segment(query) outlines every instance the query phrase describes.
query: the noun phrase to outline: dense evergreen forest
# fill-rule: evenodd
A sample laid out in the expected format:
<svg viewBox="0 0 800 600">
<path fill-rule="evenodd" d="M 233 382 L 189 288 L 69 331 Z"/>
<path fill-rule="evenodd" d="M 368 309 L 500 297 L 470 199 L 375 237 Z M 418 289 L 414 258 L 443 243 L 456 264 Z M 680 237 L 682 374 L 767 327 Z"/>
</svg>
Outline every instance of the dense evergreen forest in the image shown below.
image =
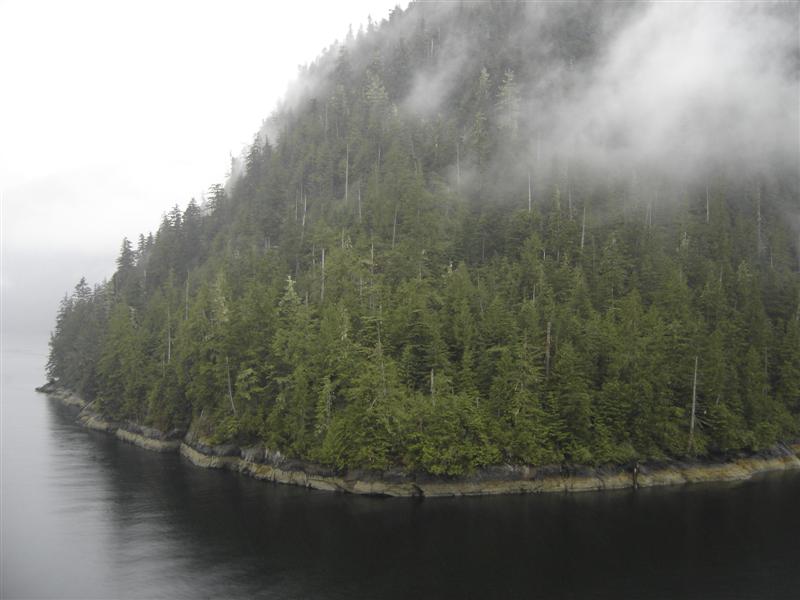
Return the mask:
<svg viewBox="0 0 800 600">
<path fill-rule="evenodd" d="M 631 461 L 758 451 L 800 433 L 800 283 L 797 172 L 777 161 L 747 169 L 718 158 L 686 173 L 630 162 L 603 165 L 555 146 L 547 110 L 572 94 L 618 30 L 641 10 L 635 5 L 539 5 L 473 4 L 412 5 L 332 46 L 304 71 L 282 106 L 267 120 L 225 184 L 213 185 L 204 199 L 167 212 L 155 233 L 123 241 L 114 276 L 93 289 L 83 279 L 59 307 L 48 366 L 48 377 L 84 396 L 105 417 L 167 430 L 191 430 L 208 443 L 262 444 L 283 454 L 333 467 L 459 475 L 493 464 L 621 464 Z"/>
</svg>

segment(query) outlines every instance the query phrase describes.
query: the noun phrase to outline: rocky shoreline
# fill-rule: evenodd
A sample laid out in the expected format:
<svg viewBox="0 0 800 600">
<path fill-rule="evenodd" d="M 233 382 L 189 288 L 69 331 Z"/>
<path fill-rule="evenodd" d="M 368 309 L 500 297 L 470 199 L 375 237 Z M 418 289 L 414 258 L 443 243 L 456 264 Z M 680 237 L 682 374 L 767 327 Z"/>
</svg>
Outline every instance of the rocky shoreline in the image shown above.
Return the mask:
<svg viewBox="0 0 800 600">
<path fill-rule="evenodd" d="M 178 452 L 194 465 L 206 468 L 228 469 L 262 480 L 322 490 L 358 494 L 400 497 L 440 497 L 555 492 L 562 493 L 649 487 L 707 482 L 743 481 L 761 472 L 800 469 L 800 443 L 783 444 L 763 453 L 700 461 L 671 461 L 660 463 L 645 463 L 629 467 L 534 467 L 507 465 L 484 468 L 471 475 L 457 478 L 445 478 L 422 474 L 407 474 L 400 471 L 381 472 L 351 471 L 343 473 L 315 464 L 289 458 L 260 446 L 240 447 L 233 445 L 207 446 L 191 432 L 184 434 L 177 430 L 168 433 L 131 423 L 118 423 L 106 421 L 78 396 L 50 383 L 36 389 L 66 405 L 81 408 L 77 420 L 87 428 L 112 434 L 121 440 L 155 452 Z"/>
</svg>

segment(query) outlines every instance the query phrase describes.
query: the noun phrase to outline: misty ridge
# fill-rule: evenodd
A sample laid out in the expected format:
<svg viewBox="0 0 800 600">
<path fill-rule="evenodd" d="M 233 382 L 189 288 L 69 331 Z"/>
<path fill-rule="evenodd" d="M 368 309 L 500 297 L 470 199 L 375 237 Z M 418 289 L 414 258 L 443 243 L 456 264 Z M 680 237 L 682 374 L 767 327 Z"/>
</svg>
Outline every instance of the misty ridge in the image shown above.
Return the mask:
<svg viewBox="0 0 800 600">
<path fill-rule="evenodd" d="M 475 122 L 450 119 L 452 148 L 442 149 L 452 160 L 442 171 L 451 186 L 466 194 L 479 193 L 484 201 L 525 201 L 530 177 L 533 196 L 549 196 L 553 186 L 590 196 L 596 185 L 611 185 L 640 203 L 661 208 L 690 194 L 703 195 L 716 176 L 735 177 L 746 196 L 778 194 L 774 188 L 789 185 L 796 200 L 800 159 L 798 9 L 794 4 L 755 2 L 705 3 L 583 3 L 522 3 L 514 4 L 412 3 L 401 18 L 394 13 L 375 36 L 377 25 L 330 47 L 316 63 L 304 69 L 281 106 L 261 130 L 258 140 L 276 139 L 287 126 L 289 115 L 336 95 L 329 83 L 344 57 L 352 60 L 352 71 L 369 70 L 369 62 L 405 52 L 406 46 L 424 37 L 430 48 L 423 61 L 403 64 L 402 85 L 386 90 L 392 109 L 402 119 L 421 124 L 440 122 L 472 102 L 480 103 L 486 127 L 500 130 L 494 146 L 479 152 Z M 780 210 L 800 232 L 800 200 L 781 204 Z M 494 30 L 475 23 L 469 16 L 477 12 L 493 19 Z"/>
<path fill-rule="evenodd" d="M 263 449 L 263 460 L 287 457 L 336 471 L 398 472 L 410 487 L 417 474 L 463 478 L 497 465 L 620 465 L 765 452 L 784 457 L 800 434 L 800 209 L 798 205 L 798 4 L 742 3 L 414 3 L 332 45 L 307 67 L 231 169 L 227 182 L 213 185 L 204 201 L 167 212 L 155 233 L 122 243 L 113 279 L 92 289 L 83 279 L 59 307 L 47 371 L 54 386 L 74 391 L 92 404 L 96 420 L 174 433 L 201 455 L 219 444 Z"/>
</svg>

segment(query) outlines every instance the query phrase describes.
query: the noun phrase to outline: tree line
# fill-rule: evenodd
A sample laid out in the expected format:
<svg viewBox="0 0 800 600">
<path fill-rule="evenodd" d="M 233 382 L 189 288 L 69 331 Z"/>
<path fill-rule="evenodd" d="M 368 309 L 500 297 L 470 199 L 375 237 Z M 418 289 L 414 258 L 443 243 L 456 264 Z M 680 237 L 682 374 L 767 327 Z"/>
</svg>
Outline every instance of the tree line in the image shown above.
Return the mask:
<svg viewBox="0 0 800 600">
<path fill-rule="evenodd" d="M 680 182 L 641 176 L 634 185 L 619 175 L 602 178 L 561 156 L 546 165 L 514 162 L 527 127 L 519 108 L 519 91 L 536 73 L 490 33 L 513 25 L 515 7 L 466 7 L 449 23 L 430 20 L 415 4 L 326 52 L 304 74 L 316 84 L 309 96 L 276 112 L 271 121 L 274 140 L 259 134 L 226 185 L 213 186 L 205 201 L 167 212 L 155 234 L 123 241 L 114 276 L 92 290 L 83 279 L 59 306 L 48 365 L 48 377 L 88 398 L 105 417 L 171 430 L 191 430 L 208 443 L 262 444 L 287 455 L 336 467 L 458 475 L 492 464 L 622 464 L 630 461 L 760 450 L 797 435 L 800 424 L 800 289 L 798 238 L 783 215 L 796 199 L 796 183 L 779 174 L 732 173 L 719 166 L 703 178 Z M 403 109 L 401 100 L 414 75 L 411 67 L 431 61 L 453 31 L 480 32 L 481 68 L 461 74 L 454 101 L 430 116 Z M 566 28 L 554 53 L 589 60 L 599 32 Z"/>
</svg>

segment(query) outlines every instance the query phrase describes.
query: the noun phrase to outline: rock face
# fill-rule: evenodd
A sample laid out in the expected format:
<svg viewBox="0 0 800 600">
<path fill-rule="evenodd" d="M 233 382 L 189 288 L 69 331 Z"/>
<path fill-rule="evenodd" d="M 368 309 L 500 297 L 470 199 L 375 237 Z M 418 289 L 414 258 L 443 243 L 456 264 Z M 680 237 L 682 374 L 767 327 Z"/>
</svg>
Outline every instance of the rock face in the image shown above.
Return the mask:
<svg viewBox="0 0 800 600">
<path fill-rule="evenodd" d="M 178 452 L 196 466 L 235 471 L 257 479 L 327 491 L 398 497 L 441 497 L 554 492 L 563 493 L 687 484 L 703 482 L 745 480 L 760 472 L 800 469 L 800 441 L 778 446 L 767 452 L 717 461 L 672 461 L 656 464 L 643 463 L 630 468 L 620 467 L 602 468 L 554 466 L 537 468 L 517 465 L 504 465 L 486 468 L 468 476 L 456 478 L 444 478 L 423 474 L 410 474 L 398 471 L 380 472 L 348 471 L 343 474 L 323 466 L 287 457 L 259 445 L 242 448 L 232 444 L 210 446 L 201 442 L 191 430 L 186 433 L 177 430 L 166 432 L 132 423 L 119 423 L 106 421 L 78 396 L 51 383 L 36 389 L 63 403 L 82 408 L 77 420 L 87 428 L 114 434 L 120 440 L 157 452 Z"/>
<path fill-rule="evenodd" d="M 728 461 L 716 463 L 677 463 L 657 468 L 649 468 L 645 465 L 641 468 L 638 478 L 638 487 L 645 487 L 717 481 L 739 481 L 748 479 L 759 472 L 776 471 L 800 468 L 800 460 L 797 455 L 797 449 L 793 449 L 789 446 L 779 446 L 762 455 L 739 457 Z"/>
<path fill-rule="evenodd" d="M 209 453 L 184 442 L 180 446 L 180 453 L 195 465 L 236 471 L 263 480 L 324 490 L 360 494 L 405 497 L 441 497 L 548 492 L 576 492 L 673 485 L 703 482 L 745 480 L 760 472 L 794 469 L 800 468 L 800 460 L 795 453 L 787 447 L 778 447 L 763 456 L 742 457 L 728 462 L 710 463 L 672 463 L 652 467 L 645 465 L 639 467 L 636 477 L 632 470 L 587 468 L 570 472 L 551 468 L 536 469 L 511 466 L 484 470 L 467 477 L 448 479 L 409 475 L 386 476 L 380 473 L 338 474 L 315 465 L 283 460 L 260 447 L 242 448 L 239 455 L 233 455 L 227 447 L 221 452 Z"/>
<path fill-rule="evenodd" d="M 138 446 L 148 450 L 159 452 L 178 452 L 182 440 L 173 438 L 169 435 L 152 428 L 143 427 L 128 423 L 121 424 L 104 420 L 101 416 L 84 407 L 78 416 L 78 422 L 89 429 L 114 434 L 118 439 Z"/>
<path fill-rule="evenodd" d="M 59 387 L 53 382 L 47 382 L 49 383 L 34 389 L 38 392 L 47 394 L 50 397 L 57 399 L 62 403 L 69 406 L 76 406 L 83 409 L 87 404 L 82 398 L 70 391 Z"/>
<path fill-rule="evenodd" d="M 122 428 L 118 428 L 115 433 L 118 438 L 122 440 L 152 451 L 161 452 L 174 452 L 178 450 L 181 444 L 180 440 L 168 440 L 156 439 L 139 434 Z"/>
<path fill-rule="evenodd" d="M 89 429 L 110 433 L 115 433 L 118 429 L 118 424 L 103 420 L 101 417 L 92 412 L 88 412 L 84 410 L 78 415 L 78 421 L 84 426 Z"/>
</svg>

